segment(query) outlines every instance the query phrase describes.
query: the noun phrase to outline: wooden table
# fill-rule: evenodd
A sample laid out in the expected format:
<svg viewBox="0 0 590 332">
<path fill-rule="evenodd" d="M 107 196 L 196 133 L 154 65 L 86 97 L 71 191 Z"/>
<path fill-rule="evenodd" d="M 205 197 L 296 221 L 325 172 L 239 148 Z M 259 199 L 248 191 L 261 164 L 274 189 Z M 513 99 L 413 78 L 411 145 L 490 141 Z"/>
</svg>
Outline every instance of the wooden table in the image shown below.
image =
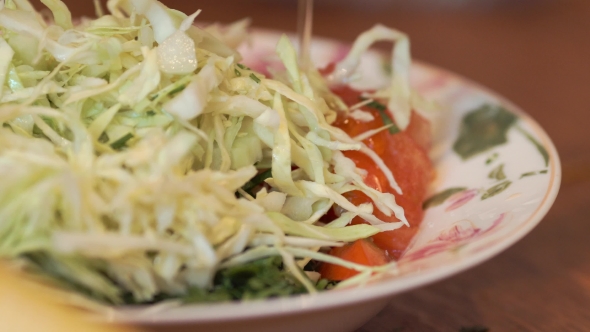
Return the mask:
<svg viewBox="0 0 590 332">
<path fill-rule="evenodd" d="M 564 170 L 561 190 L 554 207 L 535 230 L 513 247 L 482 265 L 449 279 L 399 295 L 376 317 L 358 331 L 460 331 L 462 327 L 485 326 L 491 331 L 590 331 L 590 179 L 590 0 L 528 1 L 524 4 L 472 10 L 443 10 L 413 9 L 396 5 L 368 8 L 359 1 L 353 7 L 346 7 L 336 1 L 318 0 L 316 4 L 315 34 L 351 42 L 357 34 L 378 22 L 401 29 L 411 35 L 415 57 L 461 74 L 494 89 L 522 107 L 543 126 L 555 143 L 560 154 Z M 197 1 L 167 0 L 169 6 L 189 12 L 202 8 L 202 20 L 228 22 L 247 16 L 253 17 L 255 26 L 295 31 L 296 1 L 262 0 L 201 0 Z M 74 7 L 74 14 L 92 14 L 91 0 L 70 0 L 65 2 Z"/>
</svg>

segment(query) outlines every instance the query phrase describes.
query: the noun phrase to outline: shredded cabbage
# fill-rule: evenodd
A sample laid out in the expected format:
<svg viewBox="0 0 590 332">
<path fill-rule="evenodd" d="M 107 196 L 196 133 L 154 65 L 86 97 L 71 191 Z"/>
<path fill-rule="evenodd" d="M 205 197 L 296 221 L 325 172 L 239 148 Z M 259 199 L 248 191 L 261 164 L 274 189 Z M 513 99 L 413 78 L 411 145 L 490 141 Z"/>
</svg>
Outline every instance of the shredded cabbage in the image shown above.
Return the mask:
<svg viewBox="0 0 590 332">
<path fill-rule="evenodd" d="M 372 190 L 362 182 L 362 172 L 340 151 L 368 149 L 331 124 L 337 111 L 345 108 L 315 69 L 300 69 L 294 47 L 285 35 L 276 48 L 287 72 L 277 73 L 277 79 L 268 78 L 238 63 L 242 59 L 235 49 L 246 37 L 247 20 L 239 21 L 226 28 L 215 26 L 202 29 L 191 24 L 199 12 L 188 17 L 154 0 L 108 0 L 108 13 L 99 12 L 99 18 L 74 24 L 69 10 L 61 0 L 42 0 L 54 17 L 49 23 L 25 0 L 7 2 L 0 11 L 0 170 L 7 175 L 0 185 L 0 258 L 28 257 L 45 271 L 64 278 L 97 299 L 119 304 L 128 293 L 137 301 L 153 301 L 158 294 L 183 294 L 192 287 L 209 288 L 218 269 L 280 254 L 285 265 L 310 292 L 315 288 L 298 267 L 312 259 L 337 264 L 370 274 L 380 269 L 361 266 L 319 252 L 320 247 L 341 245 L 407 224 L 401 207 L 396 204 L 393 195 Z M 406 127 L 409 116 L 409 43 L 404 34 L 378 26 L 361 36 L 348 56 L 338 65 L 332 81 L 343 80 L 356 67 L 360 55 L 375 39 L 397 40 L 393 61 L 394 75 L 390 93 L 390 107 L 400 128 Z M 394 214 L 402 221 L 388 224 L 374 216 L 371 204 L 355 206 L 341 194 L 356 189 L 368 195 L 385 215 Z M 271 169 L 271 176 L 265 180 L 267 187 L 252 195 L 241 188 L 261 171 Z M 335 204 L 348 211 L 326 225 L 319 220 Z M 356 215 L 370 224 L 346 227 Z M 399 189 L 389 169 L 384 171 L 393 188 Z M 353 116 L 367 118 L 360 110 Z"/>
</svg>

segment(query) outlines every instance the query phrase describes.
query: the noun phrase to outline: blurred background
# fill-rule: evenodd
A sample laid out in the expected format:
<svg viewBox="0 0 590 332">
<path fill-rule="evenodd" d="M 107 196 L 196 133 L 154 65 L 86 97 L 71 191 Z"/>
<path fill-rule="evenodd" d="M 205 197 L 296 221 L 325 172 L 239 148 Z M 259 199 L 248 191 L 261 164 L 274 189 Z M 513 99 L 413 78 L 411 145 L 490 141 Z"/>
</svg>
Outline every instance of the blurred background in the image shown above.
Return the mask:
<svg viewBox="0 0 590 332">
<path fill-rule="evenodd" d="M 553 208 L 537 228 L 523 240 L 499 256 L 476 268 L 436 284 L 397 296 L 382 313 L 359 331 L 585 331 L 590 324 L 590 260 L 589 222 L 590 168 L 590 0 L 317 0 L 313 34 L 349 42 L 362 32 L 378 22 L 405 31 L 411 36 L 414 58 L 449 69 L 495 90 L 520 106 L 539 122 L 553 140 L 561 157 L 564 171 L 561 191 Z M 253 26 L 288 31 L 296 31 L 296 0 L 163 0 L 168 6 L 189 13 L 202 9 L 199 20 L 228 23 L 247 16 L 253 18 Z M 92 0 L 64 0 L 76 15 L 94 15 Z"/>
</svg>

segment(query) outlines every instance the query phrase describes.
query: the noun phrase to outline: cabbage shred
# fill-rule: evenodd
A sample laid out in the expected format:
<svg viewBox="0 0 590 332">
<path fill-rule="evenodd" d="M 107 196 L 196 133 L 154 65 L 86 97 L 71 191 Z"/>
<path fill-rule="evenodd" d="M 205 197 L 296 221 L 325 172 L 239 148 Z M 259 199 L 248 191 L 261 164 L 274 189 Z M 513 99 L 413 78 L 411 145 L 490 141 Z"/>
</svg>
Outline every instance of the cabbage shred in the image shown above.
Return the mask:
<svg viewBox="0 0 590 332">
<path fill-rule="evenodd" d="M 74 23 L 67 7 L 60 0 L 42 1 L 54 15 L 50 23 L 25 0 L 1 2 L 0 21 L 0 168 L 5 176 L 0 184 L 0 257 L 24 261 L 25 266 L 53 276 L 99 300 L 121 305 L 130 296 L 133 302 L 151 302 L 163 295 L 181 297 L 212 288 L 217 273 L 265 258 L 281 256 L 283 269 L 311 292 L 316 288 L 301 268 L 311 259 L 339 264 L 365 273 L 360 277 L 392 267 L 369 268 L 329 256 L 318 250 L 322 247 L 340 245 L 404 225 L 404 214 L 391 194 L 377 192 L 363 185 L 361 171 L 339 151 L 364 148 L 361 144 L 330 124 L 343 105 L 314 68 L 303 72 L 297 64 L 295 51 L 287 37 L 283 37 L 276 48 L 286 70 L 272 79 L 241 64 L 241 57 L 235 48 L 246 36 L 247 21 L 238 21 L 224 30 L 216 26 L 202 29 L 192 24 L 199 12 L 189 16 L 170 9 L 155 0 L 111 0 L 107 2 L 108 14 Z M 355 207 L 341 195 L 354 189 L 364 191 L 386 215 L 395 214 L 402 222 L 387 224 L 375 217 L 371 203 Z M 327 226 L 318 221 L 335 203 L 348 211 Z M 405 116 L 406 81 L 394 78 L 403 93 L 393 93 Z M 361 216 L 370 224 L 345 227 L 354 216 Z M 256 192 L 251 180 L 263 179 L 268 186 Z M 394 64 L 405 71 L 404 57 Z M 379 36 L 396 37 L 380 28 Z"/>
</svg>

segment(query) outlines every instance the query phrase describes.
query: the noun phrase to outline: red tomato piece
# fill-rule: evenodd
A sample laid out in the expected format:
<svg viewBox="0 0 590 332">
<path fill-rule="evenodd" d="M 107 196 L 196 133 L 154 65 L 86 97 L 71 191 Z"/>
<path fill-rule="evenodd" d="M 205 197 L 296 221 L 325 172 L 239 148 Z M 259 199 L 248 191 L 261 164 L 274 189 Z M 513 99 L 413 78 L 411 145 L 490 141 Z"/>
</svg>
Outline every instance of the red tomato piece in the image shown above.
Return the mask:
<svg viewBox="0 0 590 332">
<path fill-rule="evenodd" d="M 388 259 L 385 252 L 379 248 L 370 241 L 366 239 L 362 239 L 346 245 L 342 247 L 336 247 L 332 248 L 329 254 L 336 257 L 355 263 L 367 266 L 380 266 L 388 263 Z M 330 280 L 337 281 L 345 280 L 358 274 L 357 271 L 337 265 L 327 263 L 323 263 L 319 271 L 322 277 Z"/>
<path fill-rule="evenodd" d="M 425 118 L 415 111 L 412 111 L 409 124 L 405 131 L 408 135 L 410 137 L 426 152 L 430 150 L 432 146 L 432 127 L 430 121 Z"/>
<path fill-rule="evenodd" d="M 374 235 L 372 238 L 375 244 L 380 248 L 384 250 L 394 259 L 398 259 L 408 246 L 418 230 L 424 215 L 422 204 L 418 204 L 413 202 L 407 202 L 407 200 L 401 196 L 396 195 L 396 200 L 398 204 L 404 208 L 405 216 L 411 226 L 409 227 L 404 226 L 396 230 L 383 232 Z"/>
<path fill-rule="evenodd" d="M 326 67 L 318 69 L 319 73 L 323 76 L 327 76 L 328 75 L 334 71 L 335 67 L 336 64 L 334 62 L 330 62 Z"/>
<path fill-rule="evenodd" d="M 412 201 L 422 203 L 427 193 L 428 185 L 433 179 L 433 169 L 432 164 L 426 152 L 405 132 L 402 132 L 388 137 L 388 142 L 386 151 L 381 157 L 392 172 L 405 197 L 407 197 Z"/>
<path fill-rule="evenodd" d="M 406 130 L 392 135 L 386 130 L 363 141 L 381 157 L 394 176 L 403 193 L 399 194 L 390 187 L 386 177 L 370 158 L 363 153 L 356 151 L 348 151 L 344 154 L 354 161 L 358 167 L 367 171 L 367 175 L 364 180 L 367 185 L 382 192 L 389 192 L 394 194 L 397 204 L 404 208 L 405 215 L 411 227 L 403 227 L 394 231 L 383 232 L 373 236 L 374 243 L 380 248 L 387 251 L 391 258 L 399 258 L 416 233 L 423 218 L 422 202 L 425 198 L 429 184 L 432 180 L 434 174 L 433 167 L 427 153 L 431 145 L 430 123 L 416 112 L 412 112 L 410 123 Z M 355 136 L 372 129 L 383 127 L 383 121 L 377 111 L 365 106 L 361 110 L 369 112 L 374 116 L 374 120 L 365 122 L 348 117 L 340 116 L 334 125 L 342 129 L 351 136 Z M 360 93 L 348 88 L 340 88 L 335 91 L 343 100 L 346 104 L 351 105 L 360 101 Z M 355 205 L 372 202 L 370 198 L 358 191 L 346 193 L 345 197 Z M 399 221 L 394 215 L 387 216 L 375 208 L 374 213 L 376 217 L 387 222 Z M 353 220 L 352 224 L 365 223 L 362 219 L 357 217 Z"/>
<path fill-rule="evenodd" d="M 366 106 L 361 108 L 362 111 L 370 113 L 373 117 L 373 120 L 369 121 L 363 121 L 357 120 L 351 117 L 346 117 L 344 113 L 341 113 L 332 125 L 345 131 L 349 136 L 354 137 L 369 131 L 383 127 L 384 123 L 378 111 L 372 108 Z M 386 148 L 386 138 L 390 135 L 388 131 L 384 130 L 362 141 L 367 145 L 367 146 L 378 154 L 383 153 Z M 360 98 L 360 93 L 348 87 L 340 87 L 332 92 L 341 97 L 344 103 L 350 106 L 352 106 L 362 101 Z"/>
<path fill-rule="evenodd" d="M 395 196 L 397 204 L 404 208 L 405 216 L 411 227 L 403 227 L 397 230 L 379 233 L 373 236 L 374 243 L 382 249 L 387 251 L 391 258 L 399 258 L 418 230 L 424 214 L 422 207 L 422 203 L 427 193 L 427 189 L 433 175 L 433 168 L 425 151 L 403 132 L 388 137 L 389 146 L 382 158 L 386 164 L 391 170 L 402 191 L 402 196 L 391 189 L 385 176 L 377 166 L 367 167 L 367 175 L 365 183 L 375 189 L 384 192 L 391 192 Z M 344 194 L 355 206 L 372 200 L 361 192 L 356 191 Z M 354 160 L 359 168 L 368 163 L 373 162 L 367 157 L 361 157 L 347 153 L 348 157 Z M 394 215 L 387 216 L 375 208 L 374 213 L 376 217 L 387 222 L 394 222 L 399 221 Z M 355 218 L 353 224 L 364 222 L 361 218 Z"/>
</svg>

